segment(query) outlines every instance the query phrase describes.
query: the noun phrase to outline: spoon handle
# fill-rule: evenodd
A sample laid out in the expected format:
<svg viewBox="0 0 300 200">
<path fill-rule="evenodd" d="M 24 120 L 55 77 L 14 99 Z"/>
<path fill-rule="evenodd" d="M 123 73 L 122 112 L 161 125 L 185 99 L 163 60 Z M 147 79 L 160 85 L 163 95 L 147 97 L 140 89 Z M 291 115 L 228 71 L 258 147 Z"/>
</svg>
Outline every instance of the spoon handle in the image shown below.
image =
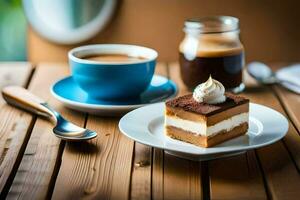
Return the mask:
<svg viewBox="0 0 300 200">
<path fill-rule="evenodd" d="M 7 86 L 2 89 L 2 95 L 6 102 L 9 104 L 19 108 L 23 109 L 32 113 L 40 115 L 45 117 L 49 117 L 53 116 L 53 115 L 50 110 L 49 110 L 41 104 L 46 102 L 43 100 L 31 93 L 27 90 L 21 87 L 17 86 Z"/>
</svg>

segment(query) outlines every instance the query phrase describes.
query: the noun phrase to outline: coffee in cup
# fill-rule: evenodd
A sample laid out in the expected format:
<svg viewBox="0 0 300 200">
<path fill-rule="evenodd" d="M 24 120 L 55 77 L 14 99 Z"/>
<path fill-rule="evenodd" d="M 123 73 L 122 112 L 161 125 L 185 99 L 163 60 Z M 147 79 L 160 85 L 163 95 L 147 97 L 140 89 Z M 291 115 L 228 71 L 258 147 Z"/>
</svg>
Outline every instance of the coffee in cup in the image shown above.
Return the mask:
<svg viewBox="0 0 300 200">
<path fill-rule="evenodd" d="M 145 47 L 135 45 L 115 44 L 98 44 L 94 45 L 90 45 L 78 47 L 71 50 L 68 54 L 72 77 L 75 83 L 87 94 L 88 98 L 109 101 L 117 101 L 122 102 L 123 100 L 136 99 L 148 88 L 152 79 L 155 69 L 157 54 L 155 50 Z"/>
<path fill-rule="evenodd" d="M 124 54 L 95 54 L 93 55 L 87 55 L 80 58 L 93 61 L 103 62 L 116 63 L 138 62 L 147 59 L 141 56 L 132 56 Z"/>
</svg>

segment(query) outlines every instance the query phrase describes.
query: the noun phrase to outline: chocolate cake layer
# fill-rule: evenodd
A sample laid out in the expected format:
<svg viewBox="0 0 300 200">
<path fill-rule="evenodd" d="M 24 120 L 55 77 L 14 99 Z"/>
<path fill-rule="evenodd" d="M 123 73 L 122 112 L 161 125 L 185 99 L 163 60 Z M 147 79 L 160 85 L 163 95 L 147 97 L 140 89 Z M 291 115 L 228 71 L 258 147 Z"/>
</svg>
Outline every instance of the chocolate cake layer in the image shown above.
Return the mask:
<svg viewBox="0 0 300 200">
<path fill-rule="evenodd" d="M 228 131 L 222 131 L 215 135 L 209 137 L 198 135 L 195 134 L 175 127 L 169 126 L 164 127 L 166 131 L 166 135 L 172 138 L 183 141 L 184 142 L 188 142 L 198 146 L 205 147 L 209 147 L 214 146 L 230 139 L 246 134 L 246 133 L 248 129 L 248 123 L 243 123 L 231 130 L 227 132 Z"/>
<path fill-rule="evenodd" d="M 217 113 L 213 115 L 207 116 L 198 114 L 193 112 L 189 112 L 177 107 L 172 107 L 166 106 L 165 113 L 165 115 L 169 117 L 173 117 L 191 121 L 202 123 L 206 123 L 207 126 L 211 126 L 222 121 L 230 118 L 236 115 L 243 113 L 248 113 L 249 111 L 249 107 L 248 103 L 245 103 L 232 108 L 226 110 L 222 112 Z"/>
<path fill-rule="evenodd" d="M 207 117 L 226 110 L 236 106 L 244 104 L 249 103 L 249 100 L 243 97 L 239 96 L 229 93 L 225 93 L 226 99 L 226 101 L 222 103 L 218 104 L 214 104 L 200 103 L 194 100 L 192 94 L 190 94 L 173 99 L 166 102 L 166 106 L 169 107 L 175 108 L 179 108 L 185 111 L 194 113 L 202 115 L 204 115 Z"/>
</svg>

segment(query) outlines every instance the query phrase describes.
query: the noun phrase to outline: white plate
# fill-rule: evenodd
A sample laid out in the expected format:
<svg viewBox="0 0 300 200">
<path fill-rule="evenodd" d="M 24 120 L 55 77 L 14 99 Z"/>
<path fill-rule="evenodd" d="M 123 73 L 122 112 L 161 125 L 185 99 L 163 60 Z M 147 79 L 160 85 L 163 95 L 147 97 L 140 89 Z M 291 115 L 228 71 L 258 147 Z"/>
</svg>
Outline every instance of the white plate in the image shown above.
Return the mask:
<svg viewBox="0 0 300 200">
<path fill-rule="evenodd" d="M 215 154 L 220 154 L 238 152 L 244 151 L 261 147 L 274 143 L 284 137 L 288 129 L 288 121 L 282 114 L 270 108 L 258 104 L 250 103 L 249 131 L 246 135 L 235 138 L 213 147 L 207 148 L 203 148 L 184 142 L 172 139 L 164 135 L 164 103 L 158 103 L 137 109 L 126 114 L 119 122 L 119 127 L 122 133 L 128 137 L 140 143 L 166 150 L 180 157 L 185 157 L 185 154 L 193 154 L 189 156 L 205 156 Z"/>
</svg>

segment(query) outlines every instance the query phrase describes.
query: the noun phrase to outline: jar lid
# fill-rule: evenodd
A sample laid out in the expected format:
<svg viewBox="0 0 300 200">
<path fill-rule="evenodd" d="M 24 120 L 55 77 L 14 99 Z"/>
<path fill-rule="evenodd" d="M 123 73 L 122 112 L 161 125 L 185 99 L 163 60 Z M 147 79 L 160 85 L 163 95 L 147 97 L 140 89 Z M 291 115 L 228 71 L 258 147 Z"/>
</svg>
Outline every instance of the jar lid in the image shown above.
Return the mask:
<svg viewBox="0 0 300 200">
<path fill-rule="evenodd" d="M 207 16 L 209 17 L 197 18 L 193 18 L 186 20 L 184 24 L 185 26 L 185 30 L 190 29 L 199 31 L 201 33 L 221 33 L 226 32 L 235 31 L 239 30 L 239 22 L 238 18 L 233 17 L 229 16 Z"/>
</svg>

